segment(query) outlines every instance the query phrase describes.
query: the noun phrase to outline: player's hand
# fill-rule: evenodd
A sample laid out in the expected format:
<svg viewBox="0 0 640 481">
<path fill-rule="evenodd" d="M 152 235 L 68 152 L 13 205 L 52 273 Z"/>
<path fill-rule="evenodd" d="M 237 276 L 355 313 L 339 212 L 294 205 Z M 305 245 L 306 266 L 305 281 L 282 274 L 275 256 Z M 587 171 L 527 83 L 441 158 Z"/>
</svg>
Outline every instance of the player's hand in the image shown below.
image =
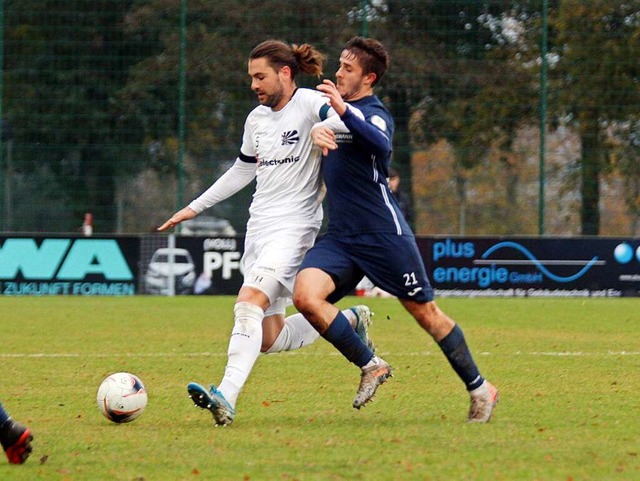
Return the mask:
<svg viewBox="0 0 640 481">
<path fill-rule="evenodd" d="M 174 227 L 178 224 L 182 222 L 196 217 L 197 213 L 189 207 L 185 207 L 176 213 L 156 230 L 160 231 L 164 231 L 172 227 Z"/>
<path fill-rule="evenodd" d="M 314 144 L 322 149 L 322 154 L 325 156 L 329 154 L 329 150 L 335 150 L 339 147 L 335 139 L 335 133 L 330 129 L 326 127 L 317 127 L 311 130 L 311 137 Z"/>
<path fill-rule="evenodd" d="M 327 97 L 331 106 L 341 117 L 346 111 L 347 107 L 338 90 L 334 82 L 328 79 L 324 79 L 322 84 L 317 85 L 317 90 L 323 93 L 325 97 Z"/>
</svg>

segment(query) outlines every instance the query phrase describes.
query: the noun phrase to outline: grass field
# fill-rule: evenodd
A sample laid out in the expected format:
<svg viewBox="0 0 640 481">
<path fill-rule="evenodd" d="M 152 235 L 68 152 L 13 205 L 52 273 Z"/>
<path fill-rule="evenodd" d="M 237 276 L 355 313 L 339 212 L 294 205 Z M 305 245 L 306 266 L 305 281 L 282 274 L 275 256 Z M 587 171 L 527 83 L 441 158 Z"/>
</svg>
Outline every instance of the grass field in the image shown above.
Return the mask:
<svg viewBox="0 0 640 481">
<path fill-rule="evenodd" d="M 30 425 L 35 436 L 33 456 L 22 467 L 0 461 L 0 480 L 286 480 L 640 480 L 640 299 L 442 299 L 439 304 L 461 324 L 481 371 L 501 389 L 501 401 L 489 425 L 464 424 L 469 402 L 465 390 L 432 340 L 424 335 L 394 299 L 367 299 L 376 314 L 371 331 L 380 353 L 396 368 L 394 378 L 379 389 L 375 402 L 359 411 L 351 407 L 360 373 L 323 340 L 303 350 L 261 357 L 239 401 L 235 423 L 229 428 L 214 428 L 209 414 L 193 407 L 184 388 L 189 381 L 218 382 L 224 369 L 233 297 L 194 297 L 70 298 L 0 298 L 1 343 L 0 399 L 13 417 Z M 108 422 L 97 410 L 95 395 L 99 383 L 108 373 L 125 370 L 141 376 L 150 395 L 146 412 L 132 424 L 118 425 Z M 349 297 L 340 304 L 344 307 L 363 300 Z"/>
</svg>

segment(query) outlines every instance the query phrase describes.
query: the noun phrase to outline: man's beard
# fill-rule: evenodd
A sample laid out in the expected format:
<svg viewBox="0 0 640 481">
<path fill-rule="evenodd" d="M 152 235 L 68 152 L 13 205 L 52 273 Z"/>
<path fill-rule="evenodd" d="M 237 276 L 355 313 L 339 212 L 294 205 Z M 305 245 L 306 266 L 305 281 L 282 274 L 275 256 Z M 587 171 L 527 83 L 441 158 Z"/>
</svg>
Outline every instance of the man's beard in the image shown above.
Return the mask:
<svg viewBox="0 0 640 481">
<path fill-rule="evenodd" d="M 352 99 L 354 97 L 360 92 L 362 86 L 362 82 L 357 83 L 359 84 L 353 86 L 350 90 L 344 92 L 341 96 L 343 100 L 348 101 Z"/>
<path fill-rule="evenodd" d="M 266 106 L 272 108 L 278 105 L 282 99 L 283 98 L 283 94 L 281 90 L 272 95 L 268 95 L 261 104 L 261 105 Z"/>
</svg>

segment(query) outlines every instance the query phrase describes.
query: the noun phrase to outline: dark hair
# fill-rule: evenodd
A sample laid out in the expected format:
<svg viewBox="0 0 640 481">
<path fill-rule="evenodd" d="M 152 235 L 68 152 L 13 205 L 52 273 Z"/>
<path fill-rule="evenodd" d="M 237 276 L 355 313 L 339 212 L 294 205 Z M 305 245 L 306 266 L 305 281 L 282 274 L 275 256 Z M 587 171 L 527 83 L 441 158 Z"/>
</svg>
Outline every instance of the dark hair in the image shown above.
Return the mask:
<svg viewBox="0 0 640 481">
<path fill-rule="evenodd" d="M 292 79 L 295 79 L 299 72 L 320 77 L 322 73 L 323 64 L 326 57 L 309 44 L 298 45 L 294 44 L 290 45 L 282 41 L 270 39 L 262 42 L 253 49 L 248 57 L 251 59 L 266 58 L 272 67 L 277 70 L 287 65 L 291 70 Z"/>
<path fill-rule="evenodd" d="M 376 78 L 372 85 L 376 85 L 383 76 L 389 66 L 390 61 L 389 54 L 381 42 L 370 38 L 354 37 L 346 43 L 344 48 L 357 58 L 365 74 L 372 73 L 376 74 Z"/>
</svg>

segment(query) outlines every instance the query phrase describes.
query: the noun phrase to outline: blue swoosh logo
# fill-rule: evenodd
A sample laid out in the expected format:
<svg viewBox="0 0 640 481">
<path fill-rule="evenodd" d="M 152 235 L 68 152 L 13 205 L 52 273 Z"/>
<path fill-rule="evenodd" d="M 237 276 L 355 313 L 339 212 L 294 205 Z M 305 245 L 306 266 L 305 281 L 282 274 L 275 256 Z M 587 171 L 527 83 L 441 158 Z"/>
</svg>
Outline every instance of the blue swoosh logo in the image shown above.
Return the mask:
<svg viewBox="0 0 640 481">
<path fill-rule="evenodd" d="M 531 252 L 521 245 L 510 241 L 504 241 L 506 242 L 501 242 L 489 248 L 481 257 L 485 259 L 494 252 L 502 248 L 512 247 L 523 254 L 546 276 L 554 281 L 564 283 L 574 281 L 582 276 L 598 261 L 598 257 L 594 256 L 579 272 L 571 276 L 564 277 L 556 275 L 549 271 Z"/>
</svg>

